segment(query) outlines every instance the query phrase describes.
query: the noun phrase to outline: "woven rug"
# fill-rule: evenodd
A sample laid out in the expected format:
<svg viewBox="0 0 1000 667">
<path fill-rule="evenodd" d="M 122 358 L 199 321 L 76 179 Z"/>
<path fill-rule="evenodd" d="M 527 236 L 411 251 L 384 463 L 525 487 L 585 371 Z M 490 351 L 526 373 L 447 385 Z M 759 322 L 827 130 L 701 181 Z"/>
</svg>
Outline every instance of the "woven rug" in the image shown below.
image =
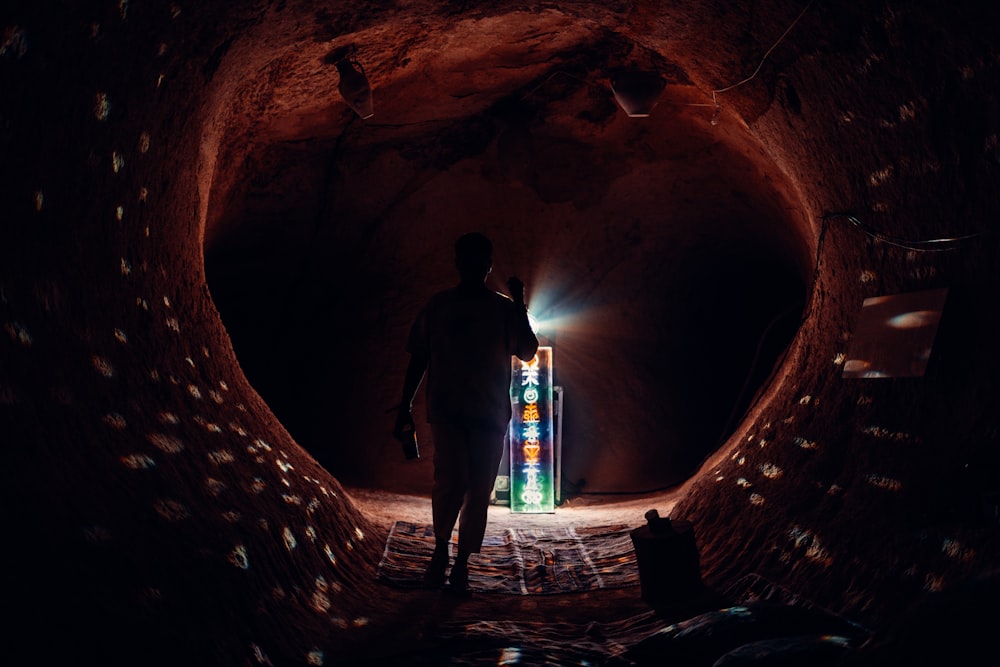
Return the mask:
<svg viewBox="0 0 1000 667">
<path fill-rule="evenodd" d="M 627 524 L 599 527 L 564 526 L 540 528 L 516 528 L 487 533 L 480 553 L 471 555 L 469 562 L 469 586 L 473 592 L 492 592 L 521 595 L 557 594 L 634 586 L 640 584 L 637 562 Z M 422 586 L 422 578 L 434 547 L 433 526 L 397 521 L 391 529 L 376 574 L 377 579 L 398 587 L 413 588 Z M 456 538 L 453 534 L 452 554 Z"/>
</svg>

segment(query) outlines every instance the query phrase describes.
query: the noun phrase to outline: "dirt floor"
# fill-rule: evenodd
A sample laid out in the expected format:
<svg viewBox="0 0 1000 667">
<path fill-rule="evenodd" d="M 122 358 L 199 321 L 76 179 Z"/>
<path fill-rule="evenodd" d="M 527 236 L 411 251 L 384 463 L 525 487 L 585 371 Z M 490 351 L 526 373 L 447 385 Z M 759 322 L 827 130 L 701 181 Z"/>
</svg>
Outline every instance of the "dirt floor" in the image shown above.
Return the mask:
<svg viewBox="0 0 1000 667">
<path fill-rule="evenodd" d="M 563 623 L 583 626 L 615 622 L 654 612 L 668 620 L 680 620 L 709 609 L 719 608 L 726 601 L 709 590 L 697 598 L 655 608 L 641 599 L 641 586 L 571 594 L 516 596 L 494 593 L 473 594 L 470 598 L 457 598 L 439 590 L 404 590 L 380 583 L 376 593 L 385 601 L 384 608 L 395 610 L 397 620 L 388 624 L 399 629 L 391 641 L 375 642 L 367 646 L 365 656 L 358 659 L 365 664 L 391 664 L 415 658 L 414 654 L 433 650 L 439 645 L 442 626 L 454 628 L 462 624 L 482 622 Z M 644 513 L 655 508 L 661 516 L 668 516 L 676 501 L 676 492 L 638 496 L 586 496 L 568 499 L 552 514 L 514 514 L 505 506 L 491 506 L 487 532 L 512 527 L 550 527 L 558 525 L 599 526 L 624 523 L 635 528 L 646 523 Z M 366 516 L 386 531 L 398 520 L 429 523 L 431 515 L 430 498 L 423 496 L 395 494 L 371 489 L 347 489 L 353 500 Z"/>
</svg>

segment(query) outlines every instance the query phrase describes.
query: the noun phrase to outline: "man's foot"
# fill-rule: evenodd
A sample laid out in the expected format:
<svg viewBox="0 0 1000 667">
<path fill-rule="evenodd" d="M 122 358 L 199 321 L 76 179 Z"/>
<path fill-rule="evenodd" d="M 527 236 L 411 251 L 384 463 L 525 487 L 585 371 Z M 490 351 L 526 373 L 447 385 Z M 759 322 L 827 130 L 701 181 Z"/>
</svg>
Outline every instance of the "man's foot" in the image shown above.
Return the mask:
<svg viewBox="0 0 1000 667">
<path fill-rule="evenodd" d="M 467 563 L 463 562 L 456 562 L 452 569 L 448 578 L 449 586 L 446 590 L 450 594 L 468 598 L 471 594 L 468 582 L 468 570 Z"/>
<path fill-rule="evenodd" d="M 446 579 L 445 574 L 449 560 L 449 554 L 447 548 L 443 549 L 435 548 L 428 566 L 423 577 L 423 582 L 426 587 L 433 588 L 439 588 L 444 585 Z"/>
</svg>

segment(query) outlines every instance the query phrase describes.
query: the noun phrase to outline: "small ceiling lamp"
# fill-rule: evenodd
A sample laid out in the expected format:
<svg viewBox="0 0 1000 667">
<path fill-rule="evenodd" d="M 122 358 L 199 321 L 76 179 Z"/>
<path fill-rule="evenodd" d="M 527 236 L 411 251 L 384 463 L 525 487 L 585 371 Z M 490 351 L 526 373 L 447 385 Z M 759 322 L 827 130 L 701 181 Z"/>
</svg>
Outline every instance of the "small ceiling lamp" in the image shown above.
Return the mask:
<svg viewBox="0 0 1000 667">
<path fill-rule="evenodd" d="M 348 105 L 363 119 L 367 119 L 373 116 L 373 105 L 371 88 L 361 65 L 351 57 L 338 60 L 335 64 L 339 73 L 340 80 L 338 86 L 338 90 Z"/>
<path fill-rule="evenodd" d="M 657 103 L 666 83 L 660 75 L 651 71 L 623 70 L 611 76 L 611 86 L 615 99 L 629 117 L 648 117 Z"/>
</svg>

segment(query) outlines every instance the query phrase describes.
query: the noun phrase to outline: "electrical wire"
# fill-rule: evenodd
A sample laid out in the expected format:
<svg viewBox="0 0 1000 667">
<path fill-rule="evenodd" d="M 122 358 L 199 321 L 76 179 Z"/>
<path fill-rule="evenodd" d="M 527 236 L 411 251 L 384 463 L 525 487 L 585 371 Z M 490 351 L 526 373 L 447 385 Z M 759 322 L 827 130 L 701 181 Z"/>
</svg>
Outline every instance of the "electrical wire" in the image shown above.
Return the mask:
<svg viewBox="0 0 1000 667">
<path fill-rule="evenodd" d="M 909 240 L 880 233 L 862 222 L 854 214 L 843 212 L 837 212 L 823 216 L 824 221 L 837 218 L 845 218 L 864 233 L 875 240 L 909 250 L 923 252 L 936 252 L 949 251 L 959 247 L 963 242 L 989 234 L 989 229 L 959 236 L 920 240 Z"/>
<path fill-rule="evenodd" d="M 717 94 L 727 92 L 745 84 L 754 79 L 759 73 L 767 59 L 778 45 L 780 44 L 812 6 L 816 0 L 810 0 L 810 1 L 776 41 L 772 45 L 765 53 L 754 71 L 749 76 L 738 82 L 721 88 L 711 90 L 712 99 L 712 103 L 715 109 L 715 115 L 712 120 L 712 124 L 717 124 L 718 120 L 718 114 L 721 108 L 717 99 Z M 690 105 L 693 106 L 708 106 L 706 105 Z"/>
</svg>

